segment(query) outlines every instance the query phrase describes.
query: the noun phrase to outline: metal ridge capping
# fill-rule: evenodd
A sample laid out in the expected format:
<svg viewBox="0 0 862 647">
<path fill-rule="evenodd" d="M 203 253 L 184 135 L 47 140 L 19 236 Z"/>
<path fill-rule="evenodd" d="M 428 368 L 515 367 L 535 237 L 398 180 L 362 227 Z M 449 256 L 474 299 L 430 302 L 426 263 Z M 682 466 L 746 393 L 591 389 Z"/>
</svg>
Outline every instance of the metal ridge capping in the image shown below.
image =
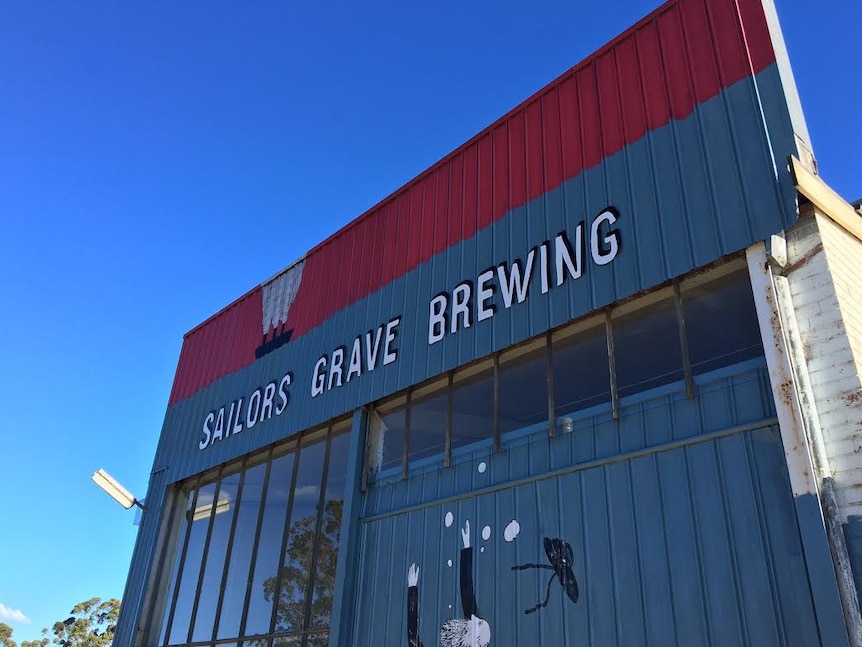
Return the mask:
<svg viewBox="0 0 862 647">
<path fill-rule="evenodd" d="M 310 251 L 301 261 L 250 292 L 188 333 L 185 337 L 169 402 L 170 407 L 220 378 L 253 363 L 267 344 L 275 346 L 306 334 L 344 308 L 373 293 L 439 253 L 471 237 L 516 209 L 571 180 L 657 129 L 690 116 L 698 106 L 739 81 L 763 71 L 777 60 L 762 0 L 671 0 L 551 83 L 367 212 Z M 300 277 L 286 278 L 288 298 L 267 301 L 264 293 L 268 285 L 298 271 Z"/>
</svg>

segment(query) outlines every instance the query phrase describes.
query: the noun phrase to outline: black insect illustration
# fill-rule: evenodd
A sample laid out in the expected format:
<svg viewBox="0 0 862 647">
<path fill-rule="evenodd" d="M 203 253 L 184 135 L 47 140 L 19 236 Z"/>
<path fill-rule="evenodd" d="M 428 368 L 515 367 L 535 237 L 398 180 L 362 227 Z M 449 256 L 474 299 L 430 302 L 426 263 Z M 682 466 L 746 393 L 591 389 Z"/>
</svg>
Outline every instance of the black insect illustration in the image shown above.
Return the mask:
<svg viewBox="0 0 862 647">
<path fill-rule="evenodd" d="M 543 541 L 544 549 L 550 564 L 544 564 L 530 563 L 512 566 L 512 570 L 524 570 L 532 568 L 552 570 L 554 572 L 548 583 L 547 592 L 544 601 L 537 604 L 533 607 L 525 610 L 525 614 L 531 614 L 547 606 L 550 598 L 552 581 L 558 577 L 563 590 L 574 604 L 578 601 L 579 593 L 578 584 L 572 569 L 573 557 L 573 552 L 571 547 L 567 542 L 560 538 L 553 539 L 545 537 Z"/>
</svg>

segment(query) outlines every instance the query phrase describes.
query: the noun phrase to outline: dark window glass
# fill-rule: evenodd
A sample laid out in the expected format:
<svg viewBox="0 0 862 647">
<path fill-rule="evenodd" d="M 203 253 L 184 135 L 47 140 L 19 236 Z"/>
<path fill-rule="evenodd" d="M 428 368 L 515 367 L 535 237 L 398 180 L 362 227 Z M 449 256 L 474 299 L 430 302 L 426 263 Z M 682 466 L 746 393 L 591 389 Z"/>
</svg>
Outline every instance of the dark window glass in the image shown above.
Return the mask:
<svg viewBox="0 0 862 647">
<path fill-rule="evenodd" d="M 326 446 L 325 440 L 311 445 L 303 446 L 299 454 L 299 463 L 291 510 L 291 518 L 287 538 L 286 550 L 282 565 L 280 583 L 276 581 L 276 572 L 264 582 L 264 588 L 270 598 L 279 584 L 276 613 L 275 632 L 299 631 L 303 628 L 309 582 L 313 566 L 312 558 Z"/>
<path fill-rule="evenodd" d="M 335 587 L 335 581 L 347 468 L 348 453 L 350 436 L 346 433 L 332 437 L 324 506 L 314 574 L 314 590 L 310 618 L 310 628 L 326 627 L 330 625 L 331 610 Z"/>
<path fill-rule="evenodd" d="M 302 647 L 304 636 L 287 636 L 283 637 L 275 638 L 272 643 L 272 647 Z M 247 641 L 244 645 L 251 645 L 253 644 Z"/>
<path fill-rule="evenodd" d="M 165 634 L 169 617 L 170 606 L 172 602 L 178 578 L 180 562 L 182 557 L 182 551 L 191 518 L 190 511 L 193 504 L 193 493 L 189 494 L 182 490 L 180 495 L 185 502 L 185 511 L 178 536 L 178 545 L 171 573 L 166 606 L 166 610 L 159 635 L 162 636 L 163 644 L 167 642 L 168 637 Z"/>
<path fill-rule="evenodd" d="M 509 361 L 501 361 L 499 368 L 499 420 L 500 432 L 504 433 L 548 420 L 547 349 L 543 347 Z"/>
<path fill-rule="evenodd" d="M 382 457 L 380 461 L 380 471 L 396 467 L 401 468 L 404 448 L 406 421 L 406 409 L 402 407 L 397 410 L 381 416 L 378 422 L 379 426 L 376 430 L 382 443 Z"/>
<path fill-rule="evenodd" d="M 245 631 L 245 635 L 264 634 L 269 633 L 273 603 L 272 589 L 267 589 L 267 583 L 277 572 L 281 563 L 281 549 L 291 484 L 294 458 L 294 454 L 287 454 L 273 460 L 263 511 L 263 519 L 258 545 Z"/>
<path fill-rule="evenodd" d="M 443 454 L 445 447 L 445 438 L 447 422 L 448 399 L 447 392 L 445 391 L 427 399 L 411 402 L 410 409 L 410 415 L 409 448 L 408 461 L 412 462 L 436 454 Z"/>
<path fill-rule="evenodd" d="M 618 390 L 622 397 L 682 379 L 683 375 L 678 321 L 673 300 L 669 298 L 613 319 L 614 350 Z"/>
<path fill-rule="evenodd" d="M 604 324 L 553 342 L 552 353 L 555 416 L 560 417 L 576 411 L 607 402 L 611 400 L 607 342 Z"/>
<path fill-rule="evenodd" d="M 711 281 L 702 285 L 685 289 L 682 293 L 683 305 L 689 354 L 693 373 L 697 374 L 763 355 L 762 345 L 754 302 L 747 273 L 743 270 Z"/>
<path fill-rule="evenodd" d="M 203 552 L 212 509 L 215 496 L 216 484 L 211 483 L 201 487 L 194 508 L 187 511 L 187 517 L 191 517 L 191 526 L 184 564 L 181 576 L 173 621 L 170 629 L 169 644 L 185 643 L 188 638 L 190 616 L 198 586 L 198 577 L 200 573 Z"/>
<path fill-rule="evenodd" d="M 233 517 L 236 511 L 240 473 L 234 473 L 223 478 L 219 486 L 206 560 L 199 596 L 192 641 L 211 640 L 225 562 L 225 550 L 228 544 Z"/>
<path fill-rule="evenodd" d="M 485 439 L 494 438 L 494 378 L 492 369 L 468 378 L 462 382 L 456 381 L 453 386 L 452 399 L 452 449 Z"/>
<path fill-rule="evenodd" d="M 228 638 L 238 636 L 244 603 L 251 560 L 263 489 L 267 463 L 262 463 L 246 470 L 241 498 L 237 512 L 238 516 L 228 566 L 228 572 L 217 636 L 219 638 Z"/>
</svg>

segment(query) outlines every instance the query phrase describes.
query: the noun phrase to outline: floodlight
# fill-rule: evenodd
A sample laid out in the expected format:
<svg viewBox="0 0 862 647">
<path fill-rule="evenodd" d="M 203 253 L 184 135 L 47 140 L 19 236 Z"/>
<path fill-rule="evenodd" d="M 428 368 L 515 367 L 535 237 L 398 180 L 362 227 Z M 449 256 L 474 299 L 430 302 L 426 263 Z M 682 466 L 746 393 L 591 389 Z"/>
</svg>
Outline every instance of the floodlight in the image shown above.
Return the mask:
<svg viewBox="0 0 862 647">
<path fill-rule="evenodd" d="M 143 505 L 127 490 L 104 470 L 100 469 L 93 474 L 92 479 L 102 490 L 126 509 L 130 509 L 135 504 L 143 510 Z"/>
</svg>

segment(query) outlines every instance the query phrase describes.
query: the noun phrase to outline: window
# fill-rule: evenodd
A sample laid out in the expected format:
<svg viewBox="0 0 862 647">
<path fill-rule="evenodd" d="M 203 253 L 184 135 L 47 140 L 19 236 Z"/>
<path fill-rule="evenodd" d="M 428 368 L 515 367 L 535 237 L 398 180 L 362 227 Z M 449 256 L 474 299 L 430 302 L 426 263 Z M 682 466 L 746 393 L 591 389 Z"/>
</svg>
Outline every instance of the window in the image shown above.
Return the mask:
<svg viewBox="0 0 862 647">
<path fill-rule="evenodd" d="M 576 330 L 567 335 L 555 336 L 552 348 L 552 360 L 554 384 L 554 410 L 557 417 L 570 416 L 573 412 L 611 401 L 610 377 L 607 340 L 604 321 L 596 321 L 586 329 Z"/>
<path fill-rule="evenodd" d="M 493 366 L 487 362 L 483 364 L 458 373 L 453 380 L 452 399 L 451 449 L 453 449 L 480 441 L 494 438 L 495 429 L 494 420 L 494 375 Z"/>
<path fill-rule="evenodd" d="M 693 275 L 681 283 L 660 288 L 599 314 L 570 324 L 551 333 L 506 350 L 423 385 L 419 385 L 372 410 L 369 431 L 369 475 L 393 467 L 388 475 L 407 476 L 400 469 L 406 449 L 409 469 L 441 462 L 448 465 L 452 456 L 460 447 L 476 447 L 492 439 L 496 448 L 507 436 L 550 432 L 548 411 L 553 410 L 556 421 L 567 417 L 570 430 L 572 414 L 603 405 L 619 416 L 620 400 L 666 385 L 684 389 L 693 398 L 695 393 L 693 376 L 763 355 L 754 304 L 745 265 L 736 259 L 711 271 Z"/>
<path fill-rule="evenodd" d="M 612 323 L 617 382 L 620 398 L 668 383 L 681 380 L 683 376 L 683 369 L 678 321 L 673 297 L 668 297 L 614 318 Z"/>
<path fill-rule="evenodd" d="M 327 645 L 347 467 L 350 420 L 344 420 L 280 446 L 271 451 L 222 469 L 220 474 L 205 476 L 188 488 L 186 511 L 172 570 L 168 605 L 160 637 L 160 645 L 176 645 L 221 640 L 245 639 L 245 644 L 268 645 L 272 638 L 275 645 Z"/>
<path fill-rule="evenodd" d="M 762 355 L 762 345 L 751 287 L 745 270 L 739 270 L 709 281 L 693 282 L 690 286 L 682 285 L 682 300 L 691 366 L 694 374 L 700 374 L 717 368 Z"/>
<path fill-rule="evenodd" d="M 524 347 L 514 349 L 500 356 L 498 373 L 499 385 L 498 406 L 500 435 L 544 422 L 548 421 L 548 355 L 546 339 L 543 338 Z"/>
</svg>

